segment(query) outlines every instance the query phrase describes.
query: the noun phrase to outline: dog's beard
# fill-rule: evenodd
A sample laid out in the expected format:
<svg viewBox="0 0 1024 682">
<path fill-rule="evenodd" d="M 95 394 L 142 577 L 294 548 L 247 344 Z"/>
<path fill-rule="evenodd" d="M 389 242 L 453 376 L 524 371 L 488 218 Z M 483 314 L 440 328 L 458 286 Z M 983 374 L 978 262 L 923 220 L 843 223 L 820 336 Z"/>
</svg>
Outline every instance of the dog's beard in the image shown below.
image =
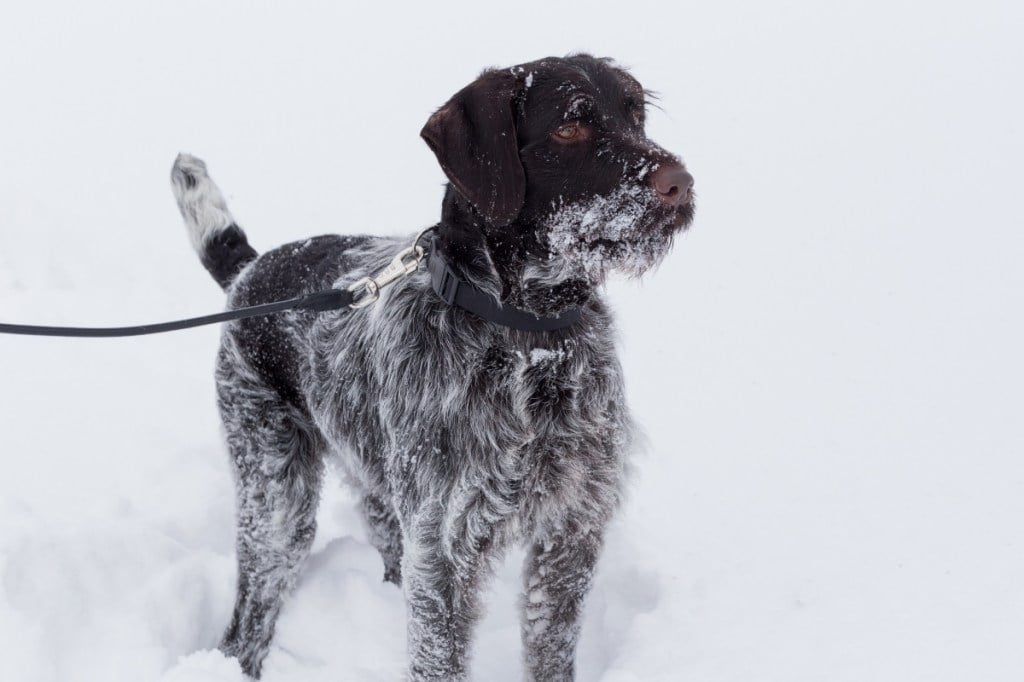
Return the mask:
<svg viewBox="0 0 1024 682">
<path fill-rule="evenodd" d="M 551 265 L 564 276 L 582 277 L 594 285 L 602 282 L 611 271 L 637 277 L 659 264 L 671 248 L 676 226 L 673 212 L 662 204 L 650 188 L 640 185 L 622 186 L 607 196 L 599 196 L 587 201 L 557 207 L 543 223 L 546 227 Z"/>
</svg>

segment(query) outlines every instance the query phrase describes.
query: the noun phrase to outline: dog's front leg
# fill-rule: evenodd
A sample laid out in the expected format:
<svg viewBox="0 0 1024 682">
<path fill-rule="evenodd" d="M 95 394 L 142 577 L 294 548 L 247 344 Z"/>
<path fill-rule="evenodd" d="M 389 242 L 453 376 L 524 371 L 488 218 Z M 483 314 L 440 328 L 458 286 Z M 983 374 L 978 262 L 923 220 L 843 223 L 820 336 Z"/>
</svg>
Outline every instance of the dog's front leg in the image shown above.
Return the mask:
<svg viewBox="0 0 1024 682">
<path fill-rule="evenodd" d="M 402 564 L 403 582 L 408 614 L 409 682 L 463 682 L 468 679 L 467 662 L 473 627 L 478 619 L 481 585 L 489 569 L 487 549 L 475 543 L 457 542 L 453 545 L 444 538 L 440 529 L 420 527 L 412 531 L 406 527 L 404 536 L 405 550 Z"/>
<path fill-rule="evenodd" d="M 566 524 L 564 528 L 537 537 L 528 551 L 524 567 L 524 591 L 521 618 L 521 629 L 526 669 L 526 679 L 532 682 L 570 682 L 574 680 L 575 651 L 581 624 L 581 615 L 584 599 L 591 585 L 594 570 L 602 542 L 601 530 Z"/>
</svg>

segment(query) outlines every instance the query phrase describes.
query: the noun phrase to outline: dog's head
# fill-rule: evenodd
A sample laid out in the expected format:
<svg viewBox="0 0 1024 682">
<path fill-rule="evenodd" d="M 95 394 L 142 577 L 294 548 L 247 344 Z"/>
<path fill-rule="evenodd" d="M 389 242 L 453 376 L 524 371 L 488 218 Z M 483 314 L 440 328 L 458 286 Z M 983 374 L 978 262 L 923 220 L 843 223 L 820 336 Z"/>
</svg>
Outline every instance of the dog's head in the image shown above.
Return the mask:
<svg viewBox="0 0 1024 682">
<path fill-rule="evenodd" d="M 505 297 L 520 287 L 509 284 L 509 278 L 550 284 L 574 282 L 581 291 L 601 282 L 610 270 L 639 275 L 657 263 L 668 252 L 674 235 L 689 225 L 693 217 L 693 179 L 680 160 L 648 139 L 644 130 L 647 93 L 636 79 L 607 59 L 575 54 L 566 58 L 549 58 L 501 70 L 488 70 L 449 100 L 429 120 L 421 132 L 450 181 L 458 203 L 468 205 L 474 226 L 482 231 L 495 266 L 504 281 Z"/>
</svg>

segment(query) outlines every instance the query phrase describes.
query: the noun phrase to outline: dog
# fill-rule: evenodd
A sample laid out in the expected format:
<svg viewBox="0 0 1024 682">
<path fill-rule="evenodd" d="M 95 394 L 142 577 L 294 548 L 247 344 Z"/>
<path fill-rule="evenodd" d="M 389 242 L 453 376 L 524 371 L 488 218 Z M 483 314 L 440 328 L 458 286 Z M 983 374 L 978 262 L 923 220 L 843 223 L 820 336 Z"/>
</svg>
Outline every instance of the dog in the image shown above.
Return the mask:
<svg viewBox="0 0 1024 682">
<path fill-rule="evenodd" d="M 693 179 L 679 158 L 650 141 L 644 132 L 647 91 L 614 61 L 579 54 L 485 71 L 435 112 L 420 131 L 447 177 L 440 221 L 416 246 L 432 248 L 428 264 L 375 291 L 373 306 L 319 313 L 306 310 L 233 322 L 224 328 L 216 366 L 217 397 L 236 482 L 238 584 L 233 616 L 218 648 L 238 660 L 244 673 L 258 679 L 282 603 L 310 550 L 325 461 L 332 457 L 358 493 L 371 539 L 383 558 L 384 579 L 402 587 L 408 609 L 408 680 L 466 680 L 472 632 L 481 610 L 481 587 L 504 549 L 517 542 L 525 546 L 521 630 L 527 679 L 546 682 L 573 680 L 582 609 L 609 520 L 621 503 L 634 426 L 626 405 L 611 316 L 601 286 L 611 272 L 640 275 L 655 266 L 694 217 Z M 410 240 L 367 236 L 319 236 L 256 255 L 200 159 L 180 154 L 172 170 L 172 188 L 200 259 L 235 308 L 280 300 L 333 287 L 344 290 L 386 267 Z M 477 310 L 450 294 L 451 281 L 485 307 Z"/>
</svg>

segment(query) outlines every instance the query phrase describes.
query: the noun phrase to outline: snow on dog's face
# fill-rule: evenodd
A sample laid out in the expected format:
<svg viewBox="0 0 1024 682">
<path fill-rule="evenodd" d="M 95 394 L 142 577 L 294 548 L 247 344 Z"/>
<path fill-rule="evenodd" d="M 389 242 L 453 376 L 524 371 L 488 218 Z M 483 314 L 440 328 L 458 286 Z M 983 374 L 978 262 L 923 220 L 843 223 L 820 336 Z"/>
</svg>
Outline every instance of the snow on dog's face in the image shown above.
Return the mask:
<svg viewBox="0 0 1024 682">
<path fill-rule="evenodd" d="M 609 271 L 614 270 L 630 275 L 639 276 L 658 263 L 669 252 L 677 224 L 675 217 L 667 213 L 647 188 L 625 185 L 610 193 L 572 203 L 559 203 L 542 222 L 545 227 L 551 265 L 562 268 L 595 284 L 601 282 Z"/>
<path fill-rule="evenodd" d="M 644 129 L 647 93 L 634 78 L 608 60 L 583 54 L 562 58 L 548 58 L 506 69 L 486 71 L 434 114 L 422 131 L 457 193 L 474 209 L 492 261 L 505 283 L 505 295 L 515 298 L 516 290 L 536 284 L 576 283 L 578 290 L 599 284 L 611 270 L 638 276 L 659 262 L 670 249 L 673 237 L 693 220 L 692 178 L 678 158 L 647 139 Z"/>
<path fill-rule="evenodd" d="M 597 284 L 610 269 L 637 276 L 656 264 L 670 250 L 673 234 L 689 225 L 693 218 L 692 179 L 678 158 L 647 139 L 644 129 L 647 94 L 634 78 L 608 61 L 578 55 L 564 60 L 545 60 L 523 66 L 530 84 L 522 101 L 519 133 L 521 158 L 527 177 L 542 180 L 530 182 L 521 215 L 540 228 L 540 241 L 547 250 L 547 256 Z"/>
</svg>

